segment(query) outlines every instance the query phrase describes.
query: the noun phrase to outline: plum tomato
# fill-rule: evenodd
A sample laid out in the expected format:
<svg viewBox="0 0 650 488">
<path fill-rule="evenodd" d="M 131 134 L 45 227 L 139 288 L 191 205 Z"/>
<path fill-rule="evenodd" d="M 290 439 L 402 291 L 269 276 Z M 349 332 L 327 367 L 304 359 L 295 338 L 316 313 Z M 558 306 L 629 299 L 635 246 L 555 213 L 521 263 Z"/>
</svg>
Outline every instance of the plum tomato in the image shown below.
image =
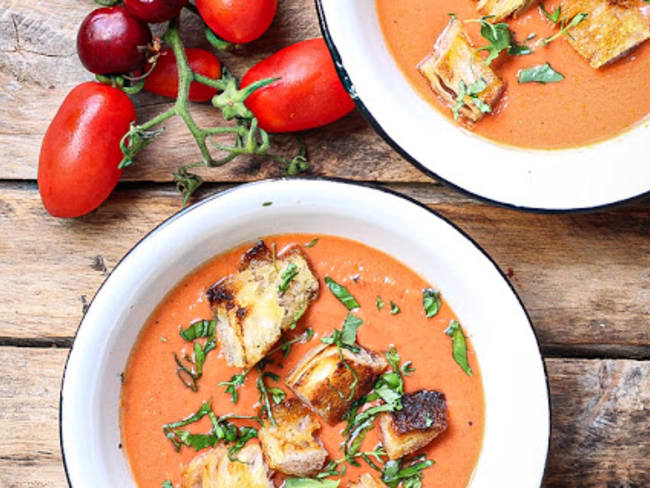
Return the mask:
<svg viewBox="0 0 650 488">
<path fill-rule="evenodd" d="M 131 73 L 143 68 L 146 61 L 146 49 L 152 38 L 151 32 L 147 24 L 130 14 L 124 6 L 117 6 L 97 9 L 90 13 L 82 23 L 79 30 L 77 40 L 77 51 L 82 64 L 91 72 L 98 75 Z"/>
<path fill-rule="evenodd" d="M 196 4 L 201 16 L 208 26 L 219 36 L 229 42 L 241 44 L 253 41 L 262 35 L 269 27 L 275 15 L 277 8 L 277 0 L 196 0 Z"/>
<path fill-rule="evenodd" d="M 41 148 L 38 171 L 38 187 L 45 208 L 54 217 L 78 217 L 95 209 L 107 198 L 116 185 L 122 173 L 118 166 L 122 158 L 120 143 L 136 116 L 133 104 L 126 94 L 114 87 L 94 82 L 86 82 L 73 89 L 66 97 L 46 132 Z"/>
<path fill-rule="evenodd" d="M 349 113 L 355 106 L 339 79 L 326 44 L 322 38 L 318 38 L 299 42 L 283 49 L 252 67 L 244 76 L 241 83 L 242 88 L 262 79 L 271 78 L 281 78 L 271 84 L 257 90 L 249 96 L 245 103 L 258 119 L 260 127 L 270 132 L 290 132 L 304 130 L 325 125 Z"/>
<path fill-rule="evenodd" d="M 156 66 L 145 80 L 144 89 L 149 92 L 176 99 L 178 91 L 178 75 L 176 57 L 171 49 L 163 49 L 160 54 Z M 219 79 L 221 75 L 221 64 L 218 58 L 212 53 L 202 49 L 188 48 L 185 52 L 190 66 L 193 71 L 213 79 Z M 203 102 L 211 100 L 218 90 L 196 82 L 191 82 L 188 99 L 195 102 Z"/>
<path fill-rule="evenodd" d="M 182 9 L 187 4 L 189 0 L 124 0 L 124 4 L 129 11 L 136 17 L 145 22 L 150 23 L 159 23 L 167 21 L 178 15 Z"/>
</svg>

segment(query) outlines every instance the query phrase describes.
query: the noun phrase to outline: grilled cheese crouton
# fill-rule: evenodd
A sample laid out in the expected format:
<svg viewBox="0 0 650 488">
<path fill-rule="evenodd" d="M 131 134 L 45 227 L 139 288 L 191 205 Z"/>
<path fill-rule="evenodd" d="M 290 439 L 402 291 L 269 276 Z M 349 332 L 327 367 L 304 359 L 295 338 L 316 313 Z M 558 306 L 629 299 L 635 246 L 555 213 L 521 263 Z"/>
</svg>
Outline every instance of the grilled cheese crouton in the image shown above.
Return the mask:
<svg viewBox="0 0 650 488">
<path fill-rule="evenodd" d="M 228 363 L 236 367 L 249 368 L 253 366 L 264 357 L 285 330 L 291 327 L 318 295 L 320 285 L 304 253 L 297 247 L 291 247 L 277 257 L 274 263 L 272 252 L 261 240 L 243 256 L 238 272 L 219 281 L 206 292 L 216 319 L 216 334 L 223 349 Z"/>
<path fill-rule="evenodd" d="M 589 15 L 581 23 L 570 29 L 567 39 L 574 49 L 589 61 L 590 65 L 596 69 L 618 59 L 643 42 L 650 38 L 650 24 L 640 10 L 640 3 L 636 0 L 562 0 L 562 13 L 569 21 L 579 14 L 584 13 Z"/>
<path fill-rule="evenodd" d="M 320 345 L 309 351 L 293 369 L 285 380 L 286 384 L 298 397 L 315 411 L 329 424 L 333 425 L 339 422 L 344 414 L 348 411 L 352 403 L 366 394 L 373 386 L 379 374 L 385 370 L 388 365 L 385 359 L 379 354 L 361 347 L 357 354 L 345 348 L 341 349 L 344 361 L 340 357 L 338 348 L 334 345 Z"/>
<path fill-rule="evenodd" d="M 314 414 L 296 398 L 286 399 L 282 404 L 272 406 L 272 414 L 276 423 L 275 427 L 266 417 L 264 426 L 259 429 L 258 435 L 265 458 L 270 468 L 285 474 L 300 477 L 306 477 L 316 474 L 324 465 L 328 455 L 327 451 L 315 436 L 316 431 L 320 430 L 321 426 Z"/>
<path fill-rule="evenodd" d="M 427 390 L 421 390 L 414 393 L 403 395 L 402 400 L 402 410 L 382 413 L 379 419 L 379 426 L 383 445 L 390 460 L 398 459 L 410 454 L 427 445 L 447 428 L 447 408 L 444 393 Z"/>
<path fill-rule="evenodd" d="M 249 444 L 237 453 L 237 461 L 231 461 L 228 457 L 228 448 L 223 446 L 218 447 L 194 458 L 182 473 L 182 488 L 220 488 L 227 487 L 250 488 L 274 488 L 273 482 L 269 479 L 271 475 L 264 461 L 259 444 Z"/>
<path fill-rule="evenodd" d="M 360 476 L 359 480 L 355 482 L 349 482 L 346 488 L 386 488 L 386 485 L 378 480 L 372 475 L 367 473 Z"/>
<path fill-rule="evenodd" d="M 484 60 L 477 52 L 466 33 L 460 21 L 452 20 L 436 41 L 433 54 L 422 60 L 418 66 L 418 70 L 429 82 L 431 87 L 451 109 L 456 105 L 456 99 L 461 90 L 461 82 L 468 88 L 481 80 L 485 82 L 486 88 L 476 95 L 480 101 L 492 108 L 504 90 L 504 84 L 492 69 L 485 64 Z M 470 96 L 466 95 L 463 100 L 464 104 L 458 113 L 471 122 L 478 122 L 485 114 Z"/>
<path fill-rule="evenodd" d="M 532 5 L 538 1 L 536 0 L 479 0 L 477 7 L 485 16 L 491 16 L 490 21 L 495 22 L 502 20 L 511 15 L 517 16 Z"/>
</svg>

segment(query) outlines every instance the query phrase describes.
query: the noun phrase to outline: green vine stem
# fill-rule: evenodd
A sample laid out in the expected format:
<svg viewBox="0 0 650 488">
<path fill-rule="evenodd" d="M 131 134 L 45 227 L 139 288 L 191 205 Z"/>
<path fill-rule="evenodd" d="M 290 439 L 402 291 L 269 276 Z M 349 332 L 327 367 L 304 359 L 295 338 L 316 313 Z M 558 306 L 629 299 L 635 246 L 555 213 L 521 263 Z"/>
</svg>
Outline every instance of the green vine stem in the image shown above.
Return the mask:
<svg viewBox="0 0 650 488">
<path fill-rule="evenodd" d="M 183 204 L 186 204 L 190 196 L 204 182 L 201 177 L 190 172 L 192 168 L 221 166 L 244 154 L 266 156 L 283 165 L 287 174 L 296 174 L 307 169 L 306 153 L 303 146 L 298 155 L 291 159 L 268 153 L 271 143 L 269 134 L 258 126 L 258 122 L 254 115 L 246 106 L 244 102 L 255 90 L 273 83 L 277 78 L 261 80 L 242 89 L 239 88 L 237 81 L 228 70 L 224 68 L 220 79 L 213 79 L 195 72 L 190 67 L 179 32 L 179 17 L 171 20 L 168 28 L 162 39 L 172 50 L 176 59 L 178 70 L 178 91 L 176 101 L 171 108 L 140 125 L 132 125 L 120 144 L 124 156 L 118 167 L 124 168 L 132 164 L 136 155 L 162 133 L 164 129 L 155 129 L 158 125 L 173 117 L 177 116 L 182 119 L 196 142 L 201 154 L 201 161 L 182 166 L 173 176 L 177 186 L 183 195 Z M 192 82 L 197 82 L 213 88 L 221 92 L 212 98 L 212 105 L 220 110 L 225 120 L 235 120 L 234 126 L 200 128 L 190 112 L 189 90 Z M 226 145 L 215 141 L 210 137 L 225 134 L 234 135 L 234 145 Z M 124 78 L 118 77 L 107 78 L 106 82 L 117 83 L 125 91 L 131 88 L 124 85 Z M 221 159 L 213 159 L 207 143 L 225 154 Z"/>
</svg>

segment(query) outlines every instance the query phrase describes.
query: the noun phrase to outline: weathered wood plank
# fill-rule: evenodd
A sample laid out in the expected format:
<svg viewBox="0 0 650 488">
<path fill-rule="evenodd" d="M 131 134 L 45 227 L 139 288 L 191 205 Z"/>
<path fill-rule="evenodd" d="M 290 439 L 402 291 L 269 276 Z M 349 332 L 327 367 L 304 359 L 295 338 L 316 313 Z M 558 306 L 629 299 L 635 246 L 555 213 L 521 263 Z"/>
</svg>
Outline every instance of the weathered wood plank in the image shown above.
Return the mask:
<svg viewBox="0 0 650 488">
<path fill-rule="evenodd" d="M 583 360 L 549 359 L 547 363 L 551 385 L 554 424 L 552 442 L 545 487 L 590 487 L 594 486 L 641 487 L 650 484 L 650 440 L 647 435 L 650 425 L 650 362 L 622 360 Z M 0 436 L 0 485 L 7 488 L 66 487 L 58 441 L 58 399 L 60 379 L 68 349 L 47 349 L 2 347 L 0 351 L 0 375 L 3 379 L 0 389 L 0 431 L 12 434 Z"/>
<path fill-rule="evenodd" d="M 35 179 L 41 138 L 67 92 L 78 83 L 92 78 L 84 69 L 76 56 L 75 45 L 77 26 L 96 5 L 90 0 L 76 2 L 48 0 L 34 6 L 11 0 L 0 0 L 0 84 L 7 89 L 0 91 L 0 146 L 5 149 L 3 163 L 0 167 L 0 179 Z M 311 174 L 343 177 L 373 181 L 426 181 L 426 177 L 395 154 L 367 124 L 357 112 L 326 128 L 301 135 L 310 152 Z M 302 39 L 321 36 L 312 0 L 284 0 L 280 5 L 279 13 L 270 30 L 260 39 L 234 54 L 219 54 L 223 61 L 235 74 L 242 75 L 252 64 L 284 46 Z M 125 173 L 125 179 L 143 181 L 171 181 L 171 174 L 179 166 L 199 159 L 196 145 L 181 122 L 174 120 L 166 124 L 166 133 L 142 153 L 137 164 Z M 282 175 L 283 169 L 271 161 L 251 158 L 242 158 L 223 167 L 204 172 L 207 180 L 234 182 Z M 140 120 L 146 120 L 169 107 L 169 102 L 161 97 L 145 94 L 134 97 Z M 194 15 L 188 13 L 183 17 L 187 45 L 206 47 L 200 23 Z M 204 126 L 220 124 L 220 119 L 209 105 L 196 105 L 194 109 L 198 123 Z M 295 151 L 295 145 L 289 136 L 277 136 L 279 151 L 289 154 Z"/>
<path fill-rule="evenodd" d="M 580 355 L 589 355 L 589 345 L 606 345 L 598 351 L 634 346 L 641 357 L 650 357 L 650 200 L 629 207 L 584 215 L 552 216 L 518 213 L 479 203 L 439 185 L 392 185 L 395 189 L 414 197 L 451 219 L 481 244 L 510 278 L 523 300 L 544 345 L 561 349 L 566 355 L 573 344 L 583 349 Z M 88 300 L 123 254 L 154 226 L 180 208 L 179 197 L 170 185 L 155 185 L 145 188 L 128 185 L 121 187 L 98 211 L 87 217 L 72 221 L 49 218 L 43 209 L 34 184 L 5 185 L 0 192 L 0 334 L 3 338 L 69 338 L 74 334 L 82 312 L 83 300 Z M 203 191 L 205 195 L 224 187 L 212 186 Z"/>
</svg>

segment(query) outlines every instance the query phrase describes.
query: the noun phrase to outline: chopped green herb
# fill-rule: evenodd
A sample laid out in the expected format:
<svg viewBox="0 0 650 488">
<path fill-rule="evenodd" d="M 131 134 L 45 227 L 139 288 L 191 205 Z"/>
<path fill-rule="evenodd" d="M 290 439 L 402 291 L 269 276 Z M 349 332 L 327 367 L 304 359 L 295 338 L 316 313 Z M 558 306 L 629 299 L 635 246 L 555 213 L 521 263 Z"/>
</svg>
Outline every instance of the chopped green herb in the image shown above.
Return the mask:
<svg viewBox="0 0 650 488">
<path fill-rule="evenodd" d="M 160 336 L 160 338 L 161 342 L 166 343 L 168 342 L 168 339 L 166 337 L 162 336 Z"/>
<path fill-rule="evenodd" d="M 532 53 L 532 49 L 528 46 L 521 44 L 517 44 L 513 41 L 511 45 L 508 50 L 508 54 L 513 56 L 517 56 L 528 55 Z"/>
<path fill-rule="evenodd" d="M 520 70 L 519 75 L 519 82 L 520 84 L 536 82 L 541 84 L 554 83 L 559 82 L 565 79 L 563 75 L 552 68 L 548 62 L 544 64 Z"/>
<path fill-rule="evenodd" d="M 427 318 L 431 318 L 435 316 L 439 311 L 442 303 L 441 296 L 440 292 L 433 289 L 423 289 L 423 305 Z"/>
<path fill-rule="evenodd" d="M 293 263 L 289 263 L 287 267 L 281 275 L 281 282 L 278 288 L 281 293 L 282 294 L 287 291 L 290 282 L 294 278 L 299 274 L 299 271 L 297 265 Z"/>
<path fill-rule="evenodd" d="M 160 488 L 174 488 L 171 482 L 172 481 L 167 480 L 166 481 L 162 483 L 162 487 Z"/>
<path fill-rule="evenodd" d="M 267 207 L 272 205 L 273 202 L 269 201 L 262 203 L 263 208 L 264 207 Z"/>
<path fill-rule="evenodd" d="M 260 403 L 262 407 L 270 421 L 273 426 L 276 426 L 277 424 L 273 416 L 270 397 L 269 392 L 264 381 L 265 378 L 270 377 L 276 381 L 280 378 L 278 376 L 272 373 L 268 372 L 263 372 L 261 367 L 257 364 L 256 368 L 258 372 L 258 378 L 256 383 L 258 391 L 260 392 Z"/>
<path fill-rule="evenodd" d="M 531 33 L 527 36 L 526 41 L 529 41 L 535 39 L 537 37 L 535 33 Z"/>
<path fill-rule="evenodd" d="M 226 386 L 225 393 L 231 394 L 233 403 L 237 405 L 238 399 L 238 388 L 244 384 L 247 376 L 248 372 L 243 372 L 245 373 L 236 374 L 231 377 L 230 381 L 218 383 L 218 386 Z"/>
<path fill-rule="evenodd" d="M 401 311 L 400 307 L 392 301 L 390 301 L 390 314 L 393 315 L 399 314 Z"/>
<path fill-rule="evenodd" d="M 316 236 L 313 240 L 308 243 L 304 244 L 305 247 L 310 248 L 314 247 L 317 243 L 319 240 Z"/>
<path fill-rule="evenodd" d="M 193 323 L 186 329 L 181 328 L 179 332 L 180 335 L 185 341 L 190 342 L 200 338 L 214 337 L 216 328 L 216 321 L 212 320 L 200 320 Z"/>
<path fill-rule="evenodd" d="M 294 330 L 296 328 L 297 324 L 300 319 L 304 314 L 306 310 L 306 308 L 302 308 L 302 309 L 297 312 L 296 312 L 290 325 L 290 330 Z"/>
<path fill-rule="evenodd" d="M 462 107 L 466 105 L 465 96 L 469 97 L 472 102 L 482 113 L 491 113 L 492 109 L 490 105 L 481 100 L 478 95 L 487 88 L 487 82 L 481 78 L 468 87 L 465 82 L 461 80 L 459 84 L 455 107 L 451 108 L 454 115 L 454 120 L 458 120 Z"/>
<path fill-rule="evenodd" d="M 454 13 L 449 13 L 447 14 L 451 17 L 452 21 L 455 21 L 457 19 L 457 15 Z M 650 0 L 647 0 L 649 1 L 650 1 Z"/>
<path fill-rule="evenodd" d="M 238 461 L 235 456 L 246 444 L 249 440 L 258 437 L 258 433 L 257 429 L 250 427 L 244 426 L 240 426 L 238 430 L 237 437 L 233 445 L 229 449 L 228 456 L 231 461 Z"/>
<path fill-rule="evenodd" d="M 354 346 L 356 342 L 357 338 L 357 329 L 363 324 L 363 320 L 351 313 L 348 313 L 343 325 L 341 339 L 342 344 L 349 346 Z"/>
<path fill-rule="evenodd" d="M 349 292 L 345 287 L 339 284 L 332 279 L 326 276 L 324 279 L 326 284 L 330 290 L 339 301 L 345 305 L 348 310 L 353 310 L 360 307 L 359 303 L 357 301 Z"/>
<path fill-rule="evenodd" d="M 560 21 L 561 15 L 561 5 L 556 8 L 552 13 L 547 11 L 543 5 L 544 4 L 539 4 L 539 8 L 544 17 L 551 22 L 555 24 L 556 24 Z"/>
<path fill-rule="evenodd" d="M 457 364 L 470 376 L 472 376 L 472 372 L 468 362 L 466 340 L 459 322 L 452 320 L 444 333 L 448 335 L 452 338 L 452 355 Z"/>
<path fill-rule="evenodd" d="M 426 415 L 425 425 L 428 429 L 433 423 L 433 419 L 431 417 L 429 412 L 428 411 Z"/>
<path fill-rule="evenodd" d="M 336 488 L 340 485 L 340 480 L 330 480 L 307 478 L 288 478 L 284 481 L 283 488 Z"/>
<path fill-rule="evenodd" d="M 561 22 L 562 27 L 557 33 L 543 40 L 543 45 L 545 46 L 561 36 L 566 35 L 572 39 L 573 39 L 570 34 L 570 30 L 577 26 L 581 23 L 587 18 L 589 14 L 585 13 L 579 13 L 568 22 L 567 23 L 567 19 L 563 19 Z"/>
<path fill-rule="evenodd" d="M 377 309 L 381 311 L 384 305 L 384 303 L 381 297 L 377 295 L 376 300 Z"/>
<path fill-rule="evenodd" d="M 421 487 L 422 471 L 434 464 L 434 460 L 420 460 L 402 468 L 402 460 L 390 460 L 385 465 L 384 472 L 382 477 L 382 481 L 391 488 L 396 488 L 400 483 L 405 487 L 413 488 L 417 487 Z M 419 459 L 423 459 L 421 456 Z"/>
<path fill-rule="evenodd" d="M 489 66 L 493 60 L 497 58 L 502 51 L 510 48 L 512 41 L 512 34 L 507 23 L 503 23 L 493 24 L 488 21 L 489 15 L 478 20 L 481 24 L 481 34 L 489 43 L 489 44 L 478 49 L 478 51 L 487 51 L 488 55 L 484 63 Z"/>
</svg>

